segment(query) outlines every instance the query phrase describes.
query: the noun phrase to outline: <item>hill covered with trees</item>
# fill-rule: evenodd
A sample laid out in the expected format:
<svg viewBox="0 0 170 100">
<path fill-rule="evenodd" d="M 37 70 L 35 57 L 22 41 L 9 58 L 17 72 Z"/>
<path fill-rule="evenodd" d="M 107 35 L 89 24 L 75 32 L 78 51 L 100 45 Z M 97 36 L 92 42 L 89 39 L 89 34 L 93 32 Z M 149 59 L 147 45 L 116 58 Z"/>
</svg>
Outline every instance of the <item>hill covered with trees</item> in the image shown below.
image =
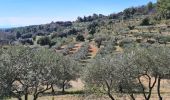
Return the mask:
<svg viewBox="0 0 170 100">
<path fill-rule="evenodd" d="M 0 97 L 3 99 L 17 98 L 19 100 L 36 100 L 44 96 L 56 96 L 66 94 L 78 94 L 78 99 L 93 100 L 99 99 L 106 100 L 115 100 L 119 99 L 128 100 L 130 99 L 135 100 L 153 100 L 157 99 L 161 100 L 169 98 L 170 89 L 169 86 L 170 66 L 169 62 L 170 58 L 170 0 L 158 0 L 157 4 L 150 2 L 146 5 L 128 8 L 121 12 L 108 15 L 94 14 L 90 16 L 78 17 L 76 21 L 60 22 L 52 22 L 48 24 L 40 25 L 36 25 L 6 29 L 0 29 Z M 81 89 L 76 91 L 71 82 L 79 79 L 83 85 Z"/>
</svg>

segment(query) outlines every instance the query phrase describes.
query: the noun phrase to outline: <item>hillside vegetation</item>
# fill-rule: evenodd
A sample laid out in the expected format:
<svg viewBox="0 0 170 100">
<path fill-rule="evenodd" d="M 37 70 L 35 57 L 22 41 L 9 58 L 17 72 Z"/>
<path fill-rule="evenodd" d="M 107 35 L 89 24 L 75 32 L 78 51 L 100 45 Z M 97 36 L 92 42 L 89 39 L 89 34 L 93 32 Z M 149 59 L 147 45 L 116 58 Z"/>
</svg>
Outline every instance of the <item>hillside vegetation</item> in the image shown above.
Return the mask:
<svg viewBox="0 0 170 100">
<path fill-rule="evenodd" d="M 170 85 L 170 70 L 170 0 L 158 0 L 157 4 L 150 2 L 146 5 L 137 7 L 128 8 L 121 12 L 111 14 L 107 16 L 100 14 L 94 14 L 91 16 L 78 17 L 76 21 L 60 22 L 52 22 L 48 24 L 5 29 L 0 29 L 0 100 L 17 98 L 19 100 L 42 100 L 49 97 L 50 99 L 54 100 L 66 95 L 64 98 L 70 97 L 74 100 L 94 100 L 98 99 L 107 100 L 130 100 L 128 99 L 137 100 L 168 100 L 170 91 L 169 83 Z"/>
</svg>

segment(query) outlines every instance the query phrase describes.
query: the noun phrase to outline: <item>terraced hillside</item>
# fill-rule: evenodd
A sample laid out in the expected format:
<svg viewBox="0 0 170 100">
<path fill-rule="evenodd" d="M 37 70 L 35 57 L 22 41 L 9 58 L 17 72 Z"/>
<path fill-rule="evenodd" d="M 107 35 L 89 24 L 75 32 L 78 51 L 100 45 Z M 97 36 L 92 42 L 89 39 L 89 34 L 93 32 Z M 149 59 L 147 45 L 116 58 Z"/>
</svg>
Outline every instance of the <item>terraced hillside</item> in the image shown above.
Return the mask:
<svg viewBox="0 0 170 100">
<path fill-rule="evenodd" d="M 58 22 L 52 22 L 48 24 L 5 29 L 0 29 L 0 99 L 15 100 L 169 100 L 170 96 L 170 37 L 170 13 L 169 0 L 160 0 L 156 3 L 149 2 L 148 5 L 128 8 L 123 11 L 111 15 L 94 14 L 90 16 L 78 17 L 76 21 Z"/>
</svg>

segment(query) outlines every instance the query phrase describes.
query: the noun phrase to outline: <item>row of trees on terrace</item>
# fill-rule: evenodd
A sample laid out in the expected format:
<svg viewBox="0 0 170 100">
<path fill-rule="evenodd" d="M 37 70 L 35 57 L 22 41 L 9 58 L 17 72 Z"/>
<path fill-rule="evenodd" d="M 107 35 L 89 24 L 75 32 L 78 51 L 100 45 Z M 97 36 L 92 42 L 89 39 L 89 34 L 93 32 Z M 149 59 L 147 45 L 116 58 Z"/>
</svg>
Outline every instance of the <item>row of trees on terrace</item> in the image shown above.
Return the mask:
<svg viewBox="0 0 170 100">
<path fill-rule="evenodd" d="M 29 100 L 28 95 L 32 95 L 34 97 L 33 100 L 37 100 L 38 97 L 47 91 L 51 89 L 54 94 L 56 87 L 61 88 L 63 93 L 65 92 L 65 88 L 69 83 L 70 80 L 76 80 L 81 75 L 85 84 L 86 89 L 91 93 L 99 93 L 107 95 L 113 100 L 115 100 L 118 94 L 124 95 L 128 95 L 134 100 L 138 97 L 137 96 L 142 94 L 145 100 L 150 100 L 153 93 L 154 86 L 157 90 L 157 94 L 160 100 L 164 99 L 163 98 L 160 90 L 162 85 L 161 80 L 170 78 L 170 48 L 168 47 L 155 46 L 145 47 L 129 48 L 120 53 L 116 52 L 111 52 L 107 53 L 103 51 L 98 54 L 91 62 L 87 63 L 87 66 L 83 67 L 84 70 L 82 74 L 79 74 L 80 70 L 79 64 L 71 58 L 67 56 L 62 55 L 50 50 L 38 48 L 32 48 L 20 46 L 10 46 L 12 47 L 1 48 L 0 51 L 0 97 L 4 98 L 7 97 L 14 97 L 19 99 L 17 100 L 21 100 L 24 95 L 25 100 Z M 110 50 L 114 50 L 110 46 L 105 49 Z M 86 51 L 80 52 L 84 55 Z M 77 56 L 73 57 L 77 59 Z M 145 82 L 142 80 L 147 80 Z"/>
<path fill-rule="evenodd" d="M 14 97 L 19 99 L 17 100 L 22 100 L 22 96 L 24 96 L 25 100 L 30 100 L 27 95 L 33 95 L 33 100 L 37 100 L 38 97 L 45 92 L 52 89 L 52 93 L 56 91 L 54 87 L 58 87 L 62 89 L 62 93 L 66 92 L 65 91 L 65 86 L 70 83 L 68 81 L 77 79 L 79 71 L 79 67 L 78 67 L 77 63 L 70 58 L 69 57 L 65 57 L 53 51 L 45 49 L 39 49 L 20 46 L 13 46 L 11 47 L 1 48 L 0 53 L 0 97 L 4 98 L 7 97 Z"/>
<path fill-rule="evenodd" d="M 160 89 L 162 84 L 161 85 L 161 80 L 164 79 L 169 79 L 170 73 L 170 48 L 166 47 L 162 48 L 158 47 L 149 47 L 147 48 L 135 48 L 128 50 L 126 50 L 122 53 L 118 53 L 111 55 L 102 55 L 98 54 L 98 55 L 92 62 L 88 64 L 84 77 L 86 77 L 84 79 L 86 84 L 86 88 L 88 89 L 90 93 L 97 93 L 107 95 L 109 96 L 111 100 L 116 100 L 117 95 L 128 95 L 130 96 L 132 100 L 136 100 L 136 96 L 142 94 L 143 94 L 143 99 L 147 100 L 151 100 L 151 95 L 153 95 L 153 88 L 156 87 L 157 89 L 157 94 L 159 98 L 159 100 L 163 100 L 163 98 L 161 95 Z M 147 82 L 146 83 L 142 80 L 147 80 Z"/>
</svg>

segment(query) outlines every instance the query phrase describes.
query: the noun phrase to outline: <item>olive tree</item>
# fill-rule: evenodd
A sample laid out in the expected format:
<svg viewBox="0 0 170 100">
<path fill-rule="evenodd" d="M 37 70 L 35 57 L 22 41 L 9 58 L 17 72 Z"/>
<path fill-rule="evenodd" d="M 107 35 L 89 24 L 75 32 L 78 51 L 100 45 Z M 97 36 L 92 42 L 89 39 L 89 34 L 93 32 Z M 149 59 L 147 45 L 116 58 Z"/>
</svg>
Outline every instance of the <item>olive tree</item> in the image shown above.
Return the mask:
<svg viewBox="0 0 170 100">
<path fill-rule="evenodd" d="M 160 93 L 160 89 L 161 83 L 160 83 L 162 79 L 169 79 L 170 71 L 170 65 L 168 61 L 169 61 L 170 57 L 170 51 L 169 53 L 170 48 L 166 47 L 154 46 L 153 47 L 143 48 L 139 48 L 135 50 L 135 61 L 134 65 L 137 67 L 135 68 L 130 69 L 133 70 L 137 73 L 138 81 L 142 88 L 142 91 L 141 91 L 145 99 L 145 100 L 149 100 L 151 97 L 153 89 L 157 82 L 157 92 L 160 100 L 162 100 L 162 97 Z M 147 85 L 142 82 L 143 79 L 148 80 Z"/>
<path fill-rule="evenodd" d="M 116 70 L 116 68 L 111 64 L 112 60 L 111 60 L 107 58 L 102 58 L 104 59 L 97 59 L 91 62 L 90 65 L 89 64 L 85 73 L 85 81 L 87 88 L 88 86 L 90 90 L 94 92 L 98 92 L 106 94 L 113 100 L 115 100 L 115 98 L 112 93 L 113 93 L 114 86 L 113 85 L 114 83 L 112 82 L 116 82 L 113 80 L 118 78 L 115 76 Z"/>
<path fill-rule="evenodd" d="M 34 98 L 34 100 L 36 100 L 38 98 L 39 94 L 41 94 L 47 91 L 48 90 L 52 89 L 52 86 L 57 79 L 56 77 L 58 76 L 51 75 L 52 67 L 57 66 L 58 63 L 57 63 L 59 59 L 56 54 L 52 51 L 45 49 L 38 49 L 34 51 L 36 52 L 35 53 L 33 57 L 34 61 L 33 60 L 31 68 L 29 72 L 30 78 L 28 79 L 30 79 L 28 83 L 29 83 L 31 87 L 30 88 L 31 94 L 33 94 Z"/>
<path fill-rule="evenodd" d="M 162 79 L 169 79 L 170 71 L 170 61 L 169 63 L 170 57 L 170 49 L 169 47 L 165 47 L 159 48 L 161 47 L 157 47 L 153 48 L 151 52 L 153 53 L 151 54 L 155 56 L 151 57 L 154 58 L 155 64 L 156 65 L 155 68 L 154 73 L 152 73 L 157 75 L 158 82 L 157 83 L 157 91 L 159 99 L 160 100 L 162 100 L 163 99 L 160 92 L 161 82 Z"/>
<path fill-rule="evenodd" d="M 11 96 L 17 98 L 19 99 L 17 100 L 22 100 L 21 96 L 22 97 L 24 94 L 25 100 L 28 100 L 28 95 L 33 95 L 33 100 L 38 100 L 37 99 L 41 93 L 42 94 L 48 90 L 53 89 L 54 91 L 53 86 L 55 85 L 60 86 L 60 84 L 62 84 L 63 92 L 65 91 L 64 89 L 66 84 L 68 84 L 70 80 L 76 80 L 79 75 L 79 67 L 75 61 L 68 57 L 64 57 L 63 55 L 57 53 L 52 50 L 45 49 L 41 48 L 32 48 L 20 46 L 13 46 L 9 47 L 5 50 L 0 51 L 0 79 L 0 83 L 1 95 L 7 97 L 7 96 Z"/>
<path fill-rule="evenodd" d="M 30 65 L 28 69 L 27 70 L 27 74 L 24 74 L 25 80 L 23 77 L 21 81 L 22 87 L 26 87 L 25 94 L 25 99 L 28 100 L 28 94 L 33 95 L 34 98 L 32 99 L 37 100 L 37 99 L 41 93 L 42 94 L 48 90 L 53 89 L 53 85 L 57 83 L 58 81 L 59 72 L 59 68 L 58 66 L 61 55 L 51 50 L 40 48 L 32 50 L 34 55 L 31 57 L 33 61 L 29 62 Z M 54 72 L 55 70 L 55 74 Z"/>
<path fill-rule="evenodd" d="M 65 86 L 70 84 L 68 83 L 72 80 L 76 80 L 79 76 L 79 70 L 80 72 L 79 68 L 80 70 L 78 63 L 73 60 L 73 58 L 69 57 L 65 56 L 67 57 L 61 57 L 59 63 L 58 68 L 59 66 L 58 80 L 57 85 L 62 88 L 62 93 L 65 93 Z"/>
<path fill-rule="evenodd" d="M 134 70 L 136 74 L 137 79 L 142 89 L 141 93 L 142 93 L 145 99 L 145 100 L 149 100 L 151 96 L 152 92 L 153 89 L 156 83 L 157 79 L 157 75 L 154 75 L 154 73 L 152 77 L 153 70 L 155 70 L 154 67 L 155 69 L 155 64 L 150 52 L 148 50 L 150 49 L 142 48 L 136 48 L 138 49 L 134 50 L 135 57 L 135 61 L 134 65 L 137 67 L 133 68 L 133 66 L 131 70 Z M 143 79 L 148 80 L 148 81 L 147 85 L 144 84 L 142 80 Z M 151 78 L 154 77 L 154 79 Z M 153 83 L 152 81 L 153 79 Z"/>
<path fill-rule="evenodd" d="M 131 65 L 132 67 L 134 63 L 134 59 L 130 59 L 128 58 L 133 58 L 133 53 L 129 53 L 129 54 L 124 53 L 122 54 L 116 54 L 113 56 L 99 56 L 93 61 L 89 64 L 86 71 L 85 72 L 85 81 L 87 88 L 91 90 L 93 92 L 97 92 L 108 95 L 109 96 L 111 100 L 115 100 L 116 93 L 117 94 L 129 94 L 132 99 L 135 100 L 134 93 L 139 92 L 141 89 L 140 85 L 137 83 L 136 78 L 136 73 L 135 75 L 132 69 L 131 71 Z"/>
<path fill-rule="evenodd" d="M 137 47 L 139 48 L 128 48 L 128 50 L 125 49 L 123 53 L 114 55 L 113 56 L 109 55 L 105 56 L 97 56 L 96 59 L 89 64 L 85 73 L 85 82 L 87 87 L 90 87 L 90 90 L 93 90 L 93 92 L 99 92 L 103 94 L 106 94 L 113 100 L 115 99 L 115 95 L 121 93 L 125 94 L 129 94 L 132 99 L 135 100 L 135 97 L 136 93 L 142 93 L 144 97 L 145 100 L 150 100 L 153 90 L 157 83 L 157 92 L 160 100 L 162 100 L 163 99 L 160 92 L 161 84 L 161 80 L 164 79 L 169 79 L 170 71 L 170 66 L 169 62 L 170 56 L 169 52 L 170 48 L 168 47 L 161 48 L 158 46 L 153 46 L 151 47 L 143 48 Z M 147 80 L 147 82 L 143 82 L 143 80 Z"/>
<path fill-rule="evenodd" d="M 19 46 L 11 46 L 13 47 L 9 47 L 4 50 L 2 55 L 1 56 L 1 62 L 2 60 L 1 67 L 1 81 L 0 83 L 3 83 L 3 89 L 7 91 L 5 91 L 6 93 L 4 94 L 8 94 L 5 96 L 13 96 L 21 100 L 21 95 L 25 93 L 25 87 L 21 87 L 16 83 L 21 83 L 21 79 L 22 81 L 26 78 L 25 76 L 27 73 L 27 69 L 30 63 L 29 63 L 31 60 L 31 58 L 30 58 L 32 54 L 30 51 L 32 51 L 28 48 Z"/>
</svg>

